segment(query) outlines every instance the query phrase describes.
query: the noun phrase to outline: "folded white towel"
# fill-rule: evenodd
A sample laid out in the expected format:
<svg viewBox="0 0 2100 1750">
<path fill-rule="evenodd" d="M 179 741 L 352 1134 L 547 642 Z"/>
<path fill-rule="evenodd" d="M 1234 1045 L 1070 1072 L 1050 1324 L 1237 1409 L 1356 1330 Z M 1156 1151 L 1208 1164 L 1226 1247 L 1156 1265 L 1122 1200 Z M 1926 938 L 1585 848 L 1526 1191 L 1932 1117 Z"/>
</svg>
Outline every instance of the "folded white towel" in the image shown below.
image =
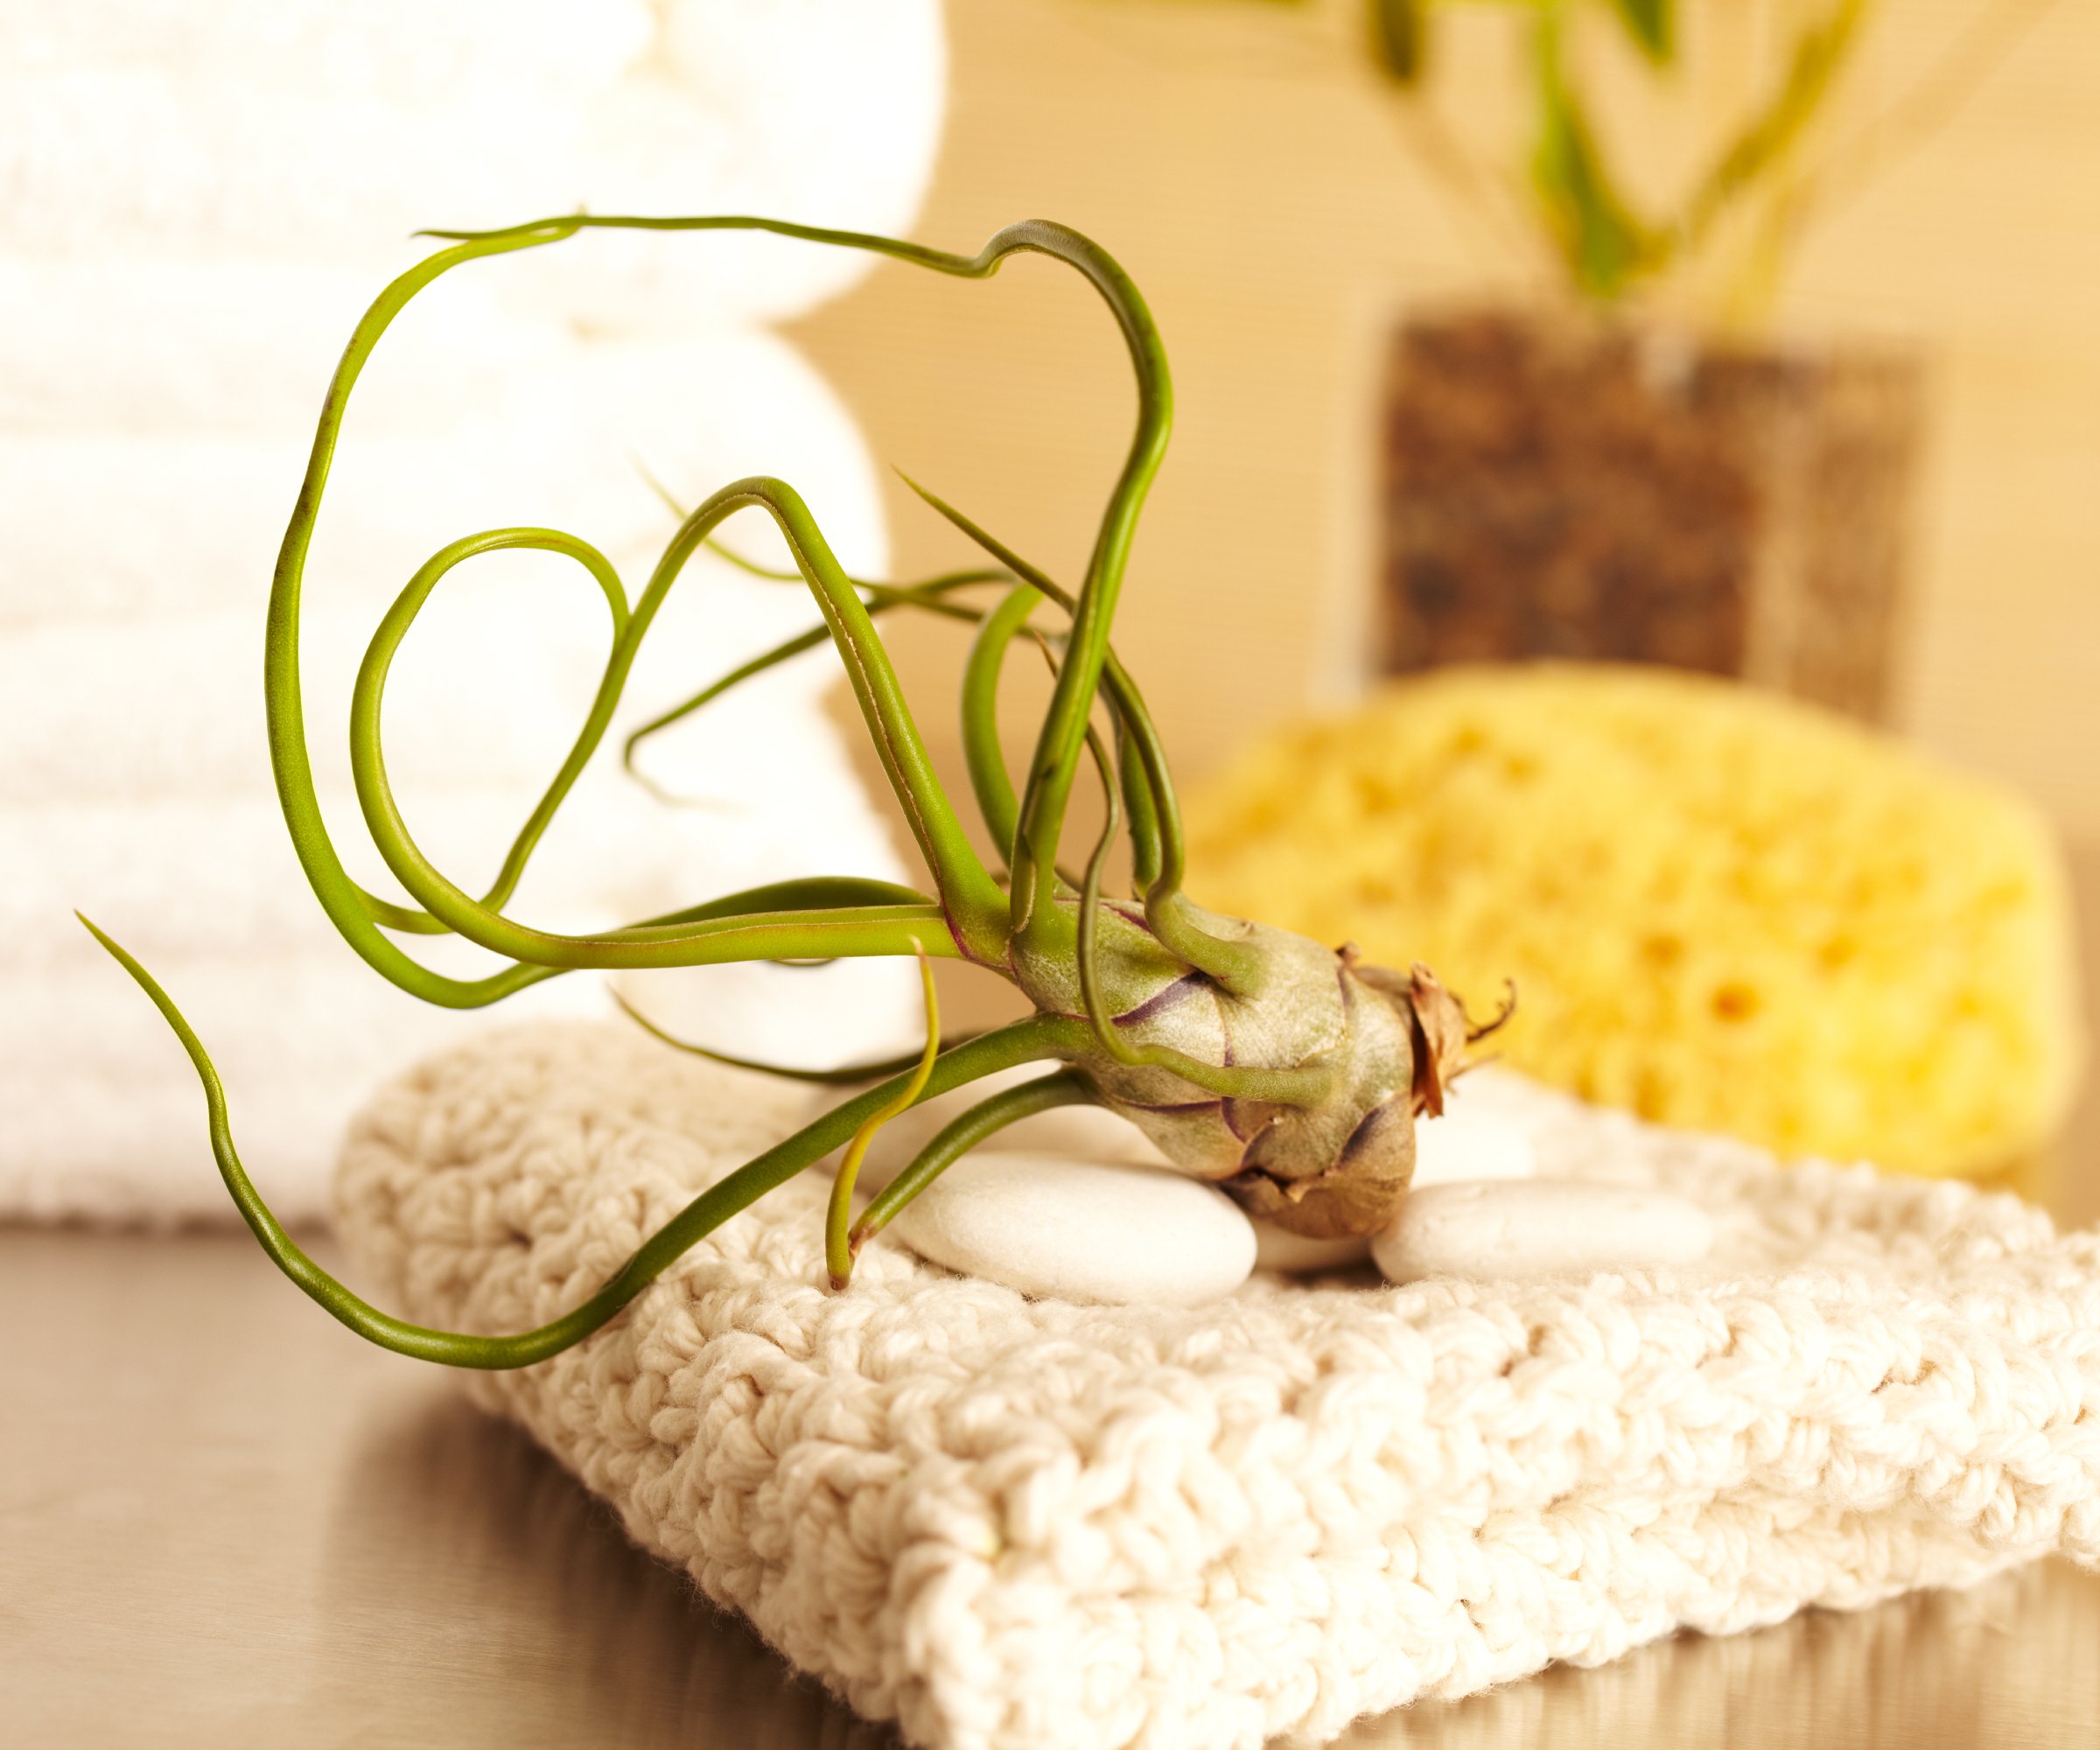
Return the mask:
<svg viewBox="0 0 2100 1750">
<path fill-rule="evenodd" d="M 110 926 L 142 956 L 219 953 L 255 964 L 266 983 L 268 956 L 333 941 L 298 864 L 267 780 L 216 798 L 185 793 L 0 809 L 0 994 L 18 974 L 61 962 L 91 972 L 101 966 L 70 914 L 77 906 Z M 539 925 L 570 930 L 606 927 L 769 880 L 813 874 L 900 875 L 886 839 L 864 806 L 829 724 L 815 714 L 767 708 L 752 712 L 743 738 L 763 738 L 766 751 L 732 780 L 723 766 L 718 801 L 696 762 L 674 761 L 677 775 L 706 805 L 668 809 L 603 765 L 593 767 L 546 836 L 509 911 Z M 470 783 L 412 784 L 397 791 L 412 831 L 427 855 L 464 886 L 484 889 L 536 797 L 531 784 L 486 779 Z M 323 804 L 347 868 L 374 892 L 406 900 L 370 845 L 347 788 L 327 788 Z M 845 1050 L 854 1049 L 851 1021 L 835 1017 Z M 416 951 L 427 956 L 444 945 L 424 941 Z"/>
<path fill-rule="evenodd" d="M 362 92 L 405 107 L 436 108 L 466 85 L 514 88 L 523 82 L 572 87 L 613 76 L 648 38 L 650 10 L 634 0 L 366 0 L 351 9 L 273 0 L 222 0 L 202 9 L 155 0 L 98 0 L 91 7 L 64 0 L 10 0 L 0 22 L 8 35 L 11 65 L 27 74 L 78 71 L 136 64 L 189 80 L 248 67 L 276 74 L 304 91 Z"/>
<path fill-rule="evenodd" d="M 878 500 L 850 422 L 819 379 L 775 337 L 733 332 L 689 343 L 573 348 L 493 412 L 439 439 L 350 441 L 325 508 L 309 576 L 304 634 L 316 762 L 347 775 L 343 732 L 352 682 L 378 617 L 424 557 L 444 541 L 500 521 L 542 522 L 597 538 L 620 565 L 634 599 L 676 525 L 634 458 L 690 501 L 743 474 L 775 471 L 798 485 L 850 564 L 878 557 Z M 170 500 L 159 569 L 179 574 L 186 536 L 222 513 L 246 524 L 243 552 L 214 556 L 244 582 L 231 606 L 166 601 L 120 624 L 70 616 L 66 592 L 27 590 L 14 609 L 30 621 L 0 644 L 0 696 L 9 699 L 11 760 L 0 770 L 0 806 L 170 794 L 228 794 L 256 782 L 265 754 L 258 662 L 262 605 L 290 496 L 272 493 L 270 516 L 233 500 L 259 487 L 251 472 L 186 503 Z M 557 766 L 593 696 L 611 635 L 604 598 L 581 567 L 556 556 L 507 553 L 470 561 L 444 582 L 397 657 L 386 718 L 398 774 L 453 781 L 470 774 L 542 783 Z M 819 622 L 806 587 L 757 581 L 705 553 L 696 557 L 654 627 L 633 676 L 624 724 L 639 723 L 748 658 Z M 696 777 L 717 797 L 763 799 L 772 779 L 765 760 L 738 758 L 753 708 L 734 696 L 666 738 L 668 746 L 712 748 Z M 45 452 L 42 478 L 56 486 L 65 459 L 77 470 L 61 502 L 87 508 L 108 448 L 93 444 Z M 806 704 L 836 676 L 836 665 L 813 659 L 768 678 L 756 696 Z M 744 513 L 724 534 L 742 550 L 786 564 L 786 549 L 756 511 Z M 18 521 L 60 533 L 20 489 L 6 496 Z M 83 519 L 70 533 L 94 552 L 94 526 Z M 64 576 L 66 556 L 52 551 L 46 562 Z"/>
<path fill-rule="evenodd" d="M 307 892 L 277 814 L 263 741 L 259 660 L 270 578 L 329 373 L 358 314 L 426 245 L 404 239 L 422 223 L 505 223 L 572 207 L 764 211 L 872 229 L 904 229 L 930 168 L 944 69 L 936 0 L 816 0 L 755 10 L 722 0 L 388 0 L 351 10 L 317 4 L 51 6 L 0 7 L 0 1211 L 225 1214 L 202 1145 L 193 1082 L 158 1018 L 67 914 L 78 904 L 137 950 L 190 1009 L 249 1109 L 256 1165 L 292 1219 L 316 1213 L 335 1124 L 375 1074 L 484 1023 L 418 1005 L 355 961 Z M 688 502 L 751 472 L 778 472 L 803 491 L 847 565 L 879 574 L 886 557 L 877 480 L 848 415 L 794 350 L 752 325 L 810 304 L 869 263 L 780 240 L 593 238 L 462 270 L 399 319 L 360 384 L 310 557 L 303 650 L 308 732 L 325 807 L 354 874 L 394 895 L 348 789 L 345 726 L 350 682 L 379 614 L 433 550 L 475 529 L 518 522 L 564 528 L 602 548 L 638 596 L 676 523 L 642 469 Z M 667 808 L 613 770 L 620 732 L 817 619 L 805 589 L 759 583 L 704 554 L 690 568 L 635 668 L 623 715 L 510 905 L 550 928 L 590 930 L 792 874 L 903 872 L 818 701 L 836 671 L 819 653 L 662 738 L 648 770 L 700 806 Z M 479 559 L 448 578 L 397 660 L 386 715 L 390 771 L 417 842 L 465 886 L 484 886 L 586 712 L 607 643 L 606 605 L 574 564 L 541 554 Z M 635 981 L 637 998 L 747 1049 L 821 1062 L 910 1043 L 918 1010 L 910 970 L 884 962 L 813 973 L 762 968 L 666 973 Z M 605 1007 L 594 975 L 556 980 L 514 1001 L 530 1012 Z M 455 972 L 487 960 L 466 943 L 418 938 L 416 952 Z M 729 534 L 743 550 L 780 558 L 780 542 L 744 518 Z"/>
<path fill-rule="evenodd" d="M 258 614 L 267 596 L 270 570 L 304 467 L 304 444 L 289 436 L 272 440 L 207 435 L 192 438 L 27 433 L 0 430 L 0 630 L 10 632 L 62 617 L 109 623 L 136 614 L 166 615 L 232 607 Z M 368 493 L 352 515 L 332 508 L 326 536 L 332 588 L 342 589 L 368 577 L 374 591 L 406 580 L 398 570 L 402 553 L 416 552 L 412 468 L 402 467 L 404 496 Z M 428 456 L 427 445 L 388 447 L 405 463 Z"/>
<path fill-rule="evenodd" d="M 81 948 L 60 942 L 42 968 L 9 967 L 0 983 L 0 1208 L 14 1216 L 227 1222 L 232 1208 L 212 1163 L 195 1078 L 165 1024 L 76 925 Z M 229 1088 L 242 1102 L 243 1158 L 284 1220 L 311 1222 L 326 1210 L 328 1160 L 361 1090 L 430 1046 L 465 1042 L 490 1026 L 489 1016 L 437 1010 L 396 991 L 318 932 L 248 957 L 154 953 L 136 931 L 136 945 L 208 1041 Z M 597 1014 L 606 1006 L 602 990 L 581 979 L 557 979 L 514 998 L 502 1014 Z"/>
<path fill-rule="evenodd" d="M 418 260 L 432 246 L 386 236 L 369 268 L 287 262 L 262 257 L 162 258 L 145 254 L 87 259 L 0 256 L 0 431 L 197 439 L 209 435 L 307 437 L 346 337 L 382 287 L 388 271 Z M 453 423 L 531 378 L 536 360 L 564 348 L 569 332 L 552 318 L 511 314 L 498 297 L 499 277 L 458 274 L 433 290 L 394 326 L 358 401 L 355 428 L 361 438 L 422 434 L 434 423 Z M 386 393 L 392 382 L 413 384 L 413 396 Z"/>
<path fill-rule="evenodd" d="M 679 0 L 656 7 L 605 0 L 512 6 L 480 0 L 375 7 L 265 6 L 246 1 L 213 9 L 7 7 L 0 24 L 0 252 L 105 259 L 136 253 L 374 264 L 374 246 L 424 225 L 500 226 L 586 204 L 598 211 L 761 212 L 874 231 L 897 231 L 916 209 L 938 136 L 946 72 L 938 0 Z M 865 271 L 866 262 L 814 248 L 734 241 L 712 250 L 612 246 L 588 270 L 596 321 L 776 318 L 806 309 Z M 547 285 L 565 312 L 583 283 L 563 269 Z"/>
<path fill-rule="evenodd" d="M 0 787 L 0 874 L 6 883 L 0 987 L 17 1038 L 0 1060 L 0 1208 L 102 1211 L 191 1209 L 200 1145 L 186 1068 L 139 998 L 67 915 L 80 905 L 159 967 L 180 1000 L 217 997 L 205 1026 L 234 1086 L 270 1083 L 283 1122 L 262 1135 L 290 1217 L 318 1210 L 332 1124 L 373 1075 L 462 1029 L 391 990 L 341 948 L 304 885 L 270 795 L 257 670 L 264 558 L 255 556 L 250 610 L 118 624 L 48 621 L 0 640 L 0 690 L 10 702 Z M 616 742 L 604 750 L 546 842 L 512 909 L 556 928 L 602 928 L 760 881 L 820 872 L 895 876 L 898 865 L 814 696 L 832 673 L 821 652 L 673 732 L 647 755 L 652 773 L 707 806 L 668 809 L 616 773 Z M 412 830 L 439 864 L 480 886 L 559 760 L 587 704 L 605 647 L 605 610 L 587 584 L 506 581 L 463 573 L 444 614 L 405 649 L 388 722 L 397 785 Z M 886 963 L 826 976 L 780 971 L 670 975 L 640 982 L 638 996 L 690 1020 L 693 991 L 743 1046 L 821 1063 L 901 1043 L 915 1014 L 908 972 Z M 749 580 L 713 560 L 699 564 L 637 672 L 628 723 L 673 701 L 749 651 L 816 619 L 805 592 Z M 354 870 L 384 892 L 396 889 L 368 846 L 346 782 L 342 701 L 374 612 L 318 606 L 308 620 L 311 735 L 328 807 Z M 774 445 L 766 457 L 806 484 L 853 559 L 880 558 L 873 480 L 842 420 L 804 405 L 805 429 L 826 432 L 794 465 Z M 283 1020 L 288 967 L 307 966 L 304 1016 L 319 1032 L 309 1074 L 272 1059 L 272 1041 L 296 1058 Z M 494 597 L 508 617 L 472 627 L 473 657 L 461 662 L 460 622 Z M 206 947 L 226 955 L 186 987 L 183 950 Z M 668 512 L 642 501 L 635 517 L 670 528 Z"/>
<path fill-rule="evenodd" d="M 806 222 L 898 235 L 910 223 L 937 144 L 944 103 L 947 59 L 939 0 L 778 0 L 760 8 L 744 0 L 664 0 L 656 38 L 617 85 L 599 88 L 588 107 L 578 151 L 592 171 L 591 204 L 595 211 L 669 214 L 710 210 L 790 216 Z M 738 234 L 672 240 L 604 234 L 541 256 L 518 278 L 526 288 L 546 287 L 546 309 L 589 308 L 598 321 L 680 328 L 697 309 L 777 316 L 833 296 L 867 272 L 869 259 L 837 250 Z M 695 206 L 693 186 L 709 188 L 714 205 Z"/>
</svg>

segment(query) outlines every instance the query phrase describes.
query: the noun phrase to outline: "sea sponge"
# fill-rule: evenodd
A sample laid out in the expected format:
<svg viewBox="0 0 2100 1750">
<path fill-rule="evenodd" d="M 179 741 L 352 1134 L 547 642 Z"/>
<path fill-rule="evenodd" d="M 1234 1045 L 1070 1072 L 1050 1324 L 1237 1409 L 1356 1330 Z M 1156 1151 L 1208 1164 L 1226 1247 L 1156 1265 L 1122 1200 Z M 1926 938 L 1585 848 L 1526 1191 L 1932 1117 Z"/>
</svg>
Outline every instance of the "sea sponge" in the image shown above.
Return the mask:
<svg viewBox="0 0 2100 1750">
<path fill-rule="evenodd" d="M 2008 1166 L 2047 1138 L 2070 1102 L 2082 1052 L 2066 870 L 2049 827 L 2023 802 L 1822 710 L 1720 681 L 1653 668 L 1546 664 L 1451 669 L 1390 687 L 1355 711 L 1288 728 L 1258 741 L 1191 800 L 1192 892 L 1208 906 L 1298 930 L 1400 966 L 1421 958 L 1484 1014 L 1513 979 L 1520 1008 L 1496 1045 L 1513 1065 L 1588 1098 L 1676 1126 L 1731 1132 L 1773 1148 L 1931 1173 L 1980 1173 Z"/>
</svg>

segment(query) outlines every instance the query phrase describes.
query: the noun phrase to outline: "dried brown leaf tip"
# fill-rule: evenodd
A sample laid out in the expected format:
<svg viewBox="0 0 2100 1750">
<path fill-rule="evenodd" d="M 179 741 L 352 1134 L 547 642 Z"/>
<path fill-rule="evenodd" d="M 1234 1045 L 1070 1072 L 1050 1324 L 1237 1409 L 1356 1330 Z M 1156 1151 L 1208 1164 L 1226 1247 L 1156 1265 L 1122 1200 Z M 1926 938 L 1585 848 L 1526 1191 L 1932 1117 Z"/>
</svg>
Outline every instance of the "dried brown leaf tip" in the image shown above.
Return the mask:
<svg viewBox="0 0 2100 1750">
<path fill-rule="evenodd" d="M 1428 966 L 1418 961 L 1410 969 L 1407 998 L 1410 1015 L 1413 1048 L 1412 1102 L 1416 1114 L 1441 1115 L 1444 1109 L 1444 1085 L 1463 1068 L 1466 1049 L 1473 1035 L 1463 1005 L 1438 980 Z"/>
<path fill-rule="evenodd" d="M 1414 1114 L 1442 1115 L 1446 1087 L 1480 1061 L 1467 1059 L 1466 1047 L 1494 1034 L 1508 1023 L 1516 1007 L 1515 984 L 1508 984 L 1502 1005 L 1488 1022 L 1474 1024 L 1461 1003 L 1424 962 L 1415 962 L 1407 975 L 1357 961 L 1354 943 L 1345 943 L 1339 951 L 1363 981 L 1405 1005 L 1410 1017 L 1412 1053 L 1411 1102 Z"/>
</svg>

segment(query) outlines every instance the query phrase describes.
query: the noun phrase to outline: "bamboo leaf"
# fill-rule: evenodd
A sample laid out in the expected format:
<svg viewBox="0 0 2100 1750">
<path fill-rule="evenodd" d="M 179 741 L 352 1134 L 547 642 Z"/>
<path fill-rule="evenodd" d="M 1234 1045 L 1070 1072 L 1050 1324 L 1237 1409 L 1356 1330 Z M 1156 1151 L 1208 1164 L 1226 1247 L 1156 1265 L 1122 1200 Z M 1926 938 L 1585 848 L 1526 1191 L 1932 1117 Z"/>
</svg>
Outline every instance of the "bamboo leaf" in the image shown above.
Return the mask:
<svg viewBox="0 0 2100 1750">
<path fill-rule="evenodd" d="M 1658 264 L 1665 253 L 1661 242 L 1633 213 L 1618 192 L 1599 150 L 1584 107 L 1566 80 L 1560 60 L 1558 21 L 1550 16 L 1542 24 L 1538 49 L 1540 131 L 1533 163 L 1534 183 L 1564 262 L 1578 290 L 1589 298 L 1606 301 L 1621 294 L 1631 280 Z"/>
<path fill-rule="evenodd" d="M 1426 0 L 1369 0 L 1370 54 L 1381 71 L 1399 86 L 1410 88 L 1420 83 L 1424 69 L 1426 42 Z"/>
<path fill-rule="evenodd" d="M 1675 58 L 1675 0 L 1610 0 L 1611 4 L 1648 59 L 1657 65 L 1668 64 Z"/>
<path fill-rule="evenodd" d="M 1790 151 L 1822 106 L 1836 78 L 1853 48 L 1867 10 L 1867 0 L 1838 0 L 1819 24 L 1805 30 L 1796 43 L 1787 75 L 1766 106 L 1753 116 L 1720 153 L 1687 203 L 1677 228 L 1682 244 L 1696 244 L 1718 216 Z"/>
</svg>

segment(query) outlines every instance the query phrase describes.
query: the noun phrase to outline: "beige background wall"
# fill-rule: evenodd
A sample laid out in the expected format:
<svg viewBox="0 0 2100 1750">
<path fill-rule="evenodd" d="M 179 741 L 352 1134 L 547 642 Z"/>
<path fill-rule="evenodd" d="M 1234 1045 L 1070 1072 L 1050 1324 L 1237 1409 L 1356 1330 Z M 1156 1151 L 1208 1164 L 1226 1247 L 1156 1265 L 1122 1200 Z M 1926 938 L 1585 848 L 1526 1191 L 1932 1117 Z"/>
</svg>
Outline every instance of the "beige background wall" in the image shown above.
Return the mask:
<svg viewBox="0 0 2100 1750">
<path fill-rule="evenodd" d="M 1120 622 L 1120 648 L 1149 690 L 1184 774 L 1195 776 L 1264 723 L 1339 695 L 1351 612 L 1370 576 L 1367 427 L 1382 324 L 1406 304 L 1539 284 L 1531 265 L 1446 200 L 1407 149 L 1389 101 L 1351 46 L 1264 6 L 1103 0 L 952 0 L 952 121 L 920 238 L 968 249 L 1016 217 L 1056 216 L 1102 239 L 1144 286 L 1167 340 L 1179 382 L 1178 437 L 1145 524 Z M 1926 746 L 2031 790 L 2077 836 L 2100 837 L 2100 5 L 2059 0 L 1956 118 L 1810 238 L 1776 314 L 1782 334 L 1895 336 L 1927 344 L 1935 364 L 1935 424 L 1917 532 L 1917 598 L 1905 654 L 1900 723 Z M 1076 575 L 1127 436 L 1132 401 L 1114 331 L 1083 285 L 1051 262 L 1024 261 L 986 288 L 892 268 L 802 327 L 802 339 L 863 416 L 875 449 L 1062 574 Z M 1974 19 L 1978 0 L 1894 0 L 1858 89 L 1868 102 L 1910 74 L 1919 52 Z M 921 626 L 897 636 L 905 677 L 947 757 L 959 636 Z M 1499 50 L 1461 39 L 1453 71 L 1467 117 L 1489 136 L 1509 90 Z M 933 570 L 964 550 L 897 484 L 891 497 L 900 572 Z"/>
</svg>

